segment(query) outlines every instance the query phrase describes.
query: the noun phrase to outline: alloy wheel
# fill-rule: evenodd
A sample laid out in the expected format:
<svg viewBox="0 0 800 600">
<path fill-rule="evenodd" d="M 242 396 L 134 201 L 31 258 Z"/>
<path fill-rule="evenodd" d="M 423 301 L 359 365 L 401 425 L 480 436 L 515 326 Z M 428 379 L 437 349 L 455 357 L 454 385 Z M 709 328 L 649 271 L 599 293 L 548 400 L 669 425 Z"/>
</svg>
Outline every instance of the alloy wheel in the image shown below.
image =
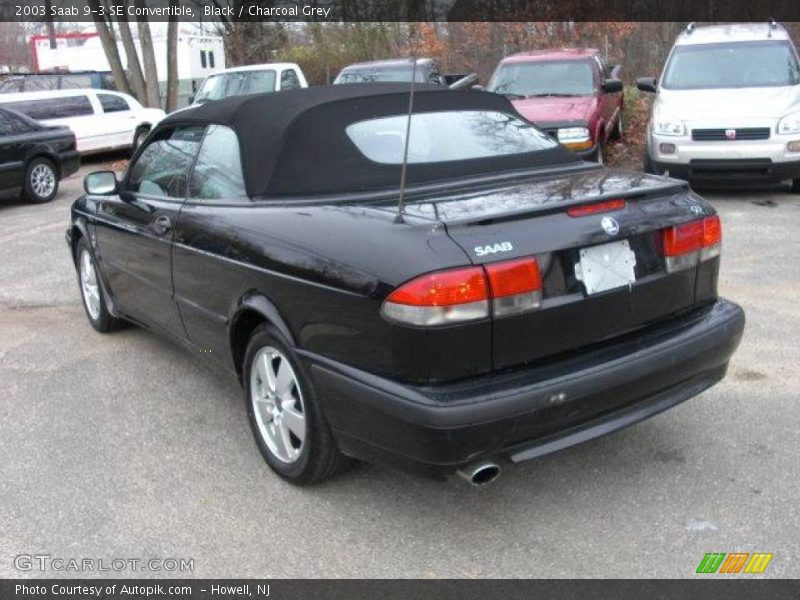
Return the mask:
<svg viewBox="0 0 800 600">
<path fill-rule="evenodd" d="M 87 250 L 82 250 L 80 258 L 80 280 L 83 299 L 88 313 L 93 320 L 97 320 L 100 316 L 100 293 L 97 275 L 91 255 Z"/>
<path fill-rule="evenodd" d="M 260 435 L 273 456 L 284 463 L 293 463 L 299 459 L 305 443 L 307 426 L 301 389 L 295 372 L 286 356 L 274 347 L 265 346 L 256 353 L 251 371 L 250 394 L 253 411 Z"/>
<path fill-rule="evenodd" d="M 40 163 L 33 168 L 30 175 L 30 182 L 31 188 L 36 195 L 41 198 L 47 198 L 52 194 L 56 184 L 56 177 L 52 168 L 48 164 Z"/>
</svg>

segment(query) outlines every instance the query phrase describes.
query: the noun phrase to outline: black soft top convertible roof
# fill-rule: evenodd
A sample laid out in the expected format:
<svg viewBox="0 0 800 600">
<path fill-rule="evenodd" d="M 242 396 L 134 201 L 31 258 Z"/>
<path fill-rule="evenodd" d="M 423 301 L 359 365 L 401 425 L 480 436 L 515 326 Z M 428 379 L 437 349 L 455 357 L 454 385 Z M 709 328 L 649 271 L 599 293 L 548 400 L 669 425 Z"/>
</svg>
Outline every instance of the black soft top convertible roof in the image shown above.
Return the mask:
<svg viewBox="0 0 800 600">
<path fill-rule="evenodd" d="M 348 137 L 345 130 L 350 124 L 368 119 L 407 114 L 410 88 L 409 83 L 371 83 L 336 86 L 322 86 L 265 94 L 231 97 L 174 113 L 159 123 L 159 129 L 179 124 L 219 124 L 231 127 L 237 134 L 240 142 L 246 190 L 249 196 L 306 196 L 319 194 L 384 190 L 399 187 L 401 165 L 375 163 L 364 156 Z M 536 152 L 480 159 L 408 165 L 407 184 L 437 181 L 481 174 L 573 162 L 579 159 L 560 147 Z M 458 91 L 431 84 L 416 84 L 415 89 L 414 113 L 453 110 L 491 110 L 517 115 L 507 98 L 496 94 L 469 90 Z"/>
</svg>

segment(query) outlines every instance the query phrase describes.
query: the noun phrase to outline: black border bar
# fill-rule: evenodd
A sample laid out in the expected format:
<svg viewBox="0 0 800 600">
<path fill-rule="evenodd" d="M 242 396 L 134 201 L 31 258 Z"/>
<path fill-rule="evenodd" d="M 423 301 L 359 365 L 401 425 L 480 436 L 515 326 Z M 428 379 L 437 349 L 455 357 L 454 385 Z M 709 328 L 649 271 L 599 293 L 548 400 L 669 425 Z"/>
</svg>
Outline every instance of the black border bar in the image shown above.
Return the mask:
<svg viewBox="0 0 800 600">
<path fill-rule="evenodd" d="M 320 580 L 177 579 L 0 579 L 0 597 L 4 600 L 120 600 L 144 598 L 151 600 L 299 600 L 417 600 L 547 600 L 551 599 L 634 600 L 753 600 L 796 600 L 800 595 L 800 580 L 760 580 L 734 575 L 723 578 L 678 580 Z"/>
<path fill-rule="evenodd" d="M 244 21 L 389 22 L 435 22 L 456 21 L 471 22 L 585 21 L 765 21 L 769 18 L 785 21 L 800 21 L 800 2 L 796 0 L 599 0 L 149 0 L 113 2 L 86 0 L 0 0 L 0 21 L 26 21 L 87 22 L 99 17 L 118 17 L 108 11 L 125 10 L 124 18 L 133 19 L 141 16 L 151 21 L 167 21 L 172 17 L 182 21 L 201 21 L 224 20 L 228 22 Z"/>
</svg>

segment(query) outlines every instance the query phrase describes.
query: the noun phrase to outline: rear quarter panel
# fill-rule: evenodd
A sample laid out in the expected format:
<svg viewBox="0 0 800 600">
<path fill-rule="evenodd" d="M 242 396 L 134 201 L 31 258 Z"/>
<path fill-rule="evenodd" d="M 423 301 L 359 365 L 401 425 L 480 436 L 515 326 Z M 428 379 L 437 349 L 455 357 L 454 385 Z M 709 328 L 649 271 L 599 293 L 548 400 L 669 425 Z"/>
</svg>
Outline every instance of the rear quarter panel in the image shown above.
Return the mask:
<svg viewBox="0 0 800 600">
<path fill-rule="evenodd" d="M 441 224 L 409 218 L 405 224 L 394 224 L 392 212 L 353 206 L 280 207 L 263 204 L 228 206 L 187 203 L 181 213 L 174 238 L 173 273 L 175 297 L 191 343 L 212 353 L 227 366 L 233 366 L 228 329 L 244 297 L 261 293 L 277 308 L 301 351 L 399 380 L 416 381 L 447 379 L 491 370 L 491 325 L 488 321 L 443 328 L 433 331 L 390 323 L 379 314 L 382 300 L 393 288 L 422 273 L 471 263 L 462 250 L 447 236 Z"/>
</svg>

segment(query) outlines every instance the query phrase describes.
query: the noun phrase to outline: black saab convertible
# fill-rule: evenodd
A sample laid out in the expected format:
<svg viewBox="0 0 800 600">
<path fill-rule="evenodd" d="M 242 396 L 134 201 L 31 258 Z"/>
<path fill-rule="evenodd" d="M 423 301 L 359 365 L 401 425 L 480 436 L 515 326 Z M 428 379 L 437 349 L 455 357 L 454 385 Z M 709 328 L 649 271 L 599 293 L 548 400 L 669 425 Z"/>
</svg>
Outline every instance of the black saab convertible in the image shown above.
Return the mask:
<svg viewBox="0 0 800 600">
<path fill-rule="evenodd" d="M 716 295 L 722 230 L 714 209 L 682 182 L 663 177 L 608 169 L 581 161 L 518 115 L 505 97 L 420 84 L 410 105 L 409 84 L 374 84 L 315 88 L 232 98 L 172 114 L 154 129 L 119 182 L 111 171 L 88 175 L 85 195 L 74 202 L 68 236 L 88 320 L 97 331 L 108 332 L 126 320 L 164 334 L 240 379 L 256 443 L 274 472 L 295 483 L 311 483 L 340 472 L 353 458 L 444 476 L 457 472 L 474 483 L 490 482 L 503 464 L 524 461 L 625 427 L 693 397 L 722 379 L 744 329 L 743 310 Z"/>
</svg>

